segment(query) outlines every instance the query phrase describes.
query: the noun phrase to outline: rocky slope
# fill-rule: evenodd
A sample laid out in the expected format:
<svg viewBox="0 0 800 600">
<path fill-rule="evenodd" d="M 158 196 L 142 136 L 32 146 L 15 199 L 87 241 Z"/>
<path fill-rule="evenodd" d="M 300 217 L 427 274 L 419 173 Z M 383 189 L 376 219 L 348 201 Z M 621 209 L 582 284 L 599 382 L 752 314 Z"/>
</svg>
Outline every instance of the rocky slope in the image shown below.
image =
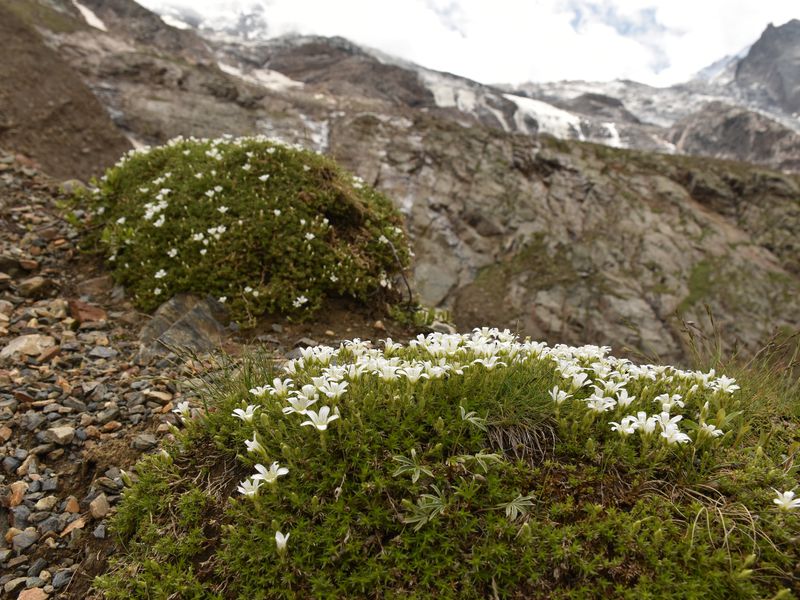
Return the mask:
<svg viewBox="0 0 800 600">
<path fill-rule="evenodd" d="M 797 118 L 800 113 L 800 20 L 794 19 L 779 27 L 769 26 L 743 59 L 736 64 L 734 82 L 735 86 L 754 101 Z"/>
<path fill-rule="evenodd" d="M 112 123 L 107 113 L 97 99 L 59 55 L 45 45 L 39 34 L 30 27 L 4 2 L 0 2 L 0 29 L 4 58 L 0 63 L 0 146 L 13 148 L 38 162 L 50 174 L 64 178 L 95 176 L 115 161 L 117 156 L 130 147 L 128 142 Z M 80 22 L 72 19 L 76 30 L 82 26 Z"/>
<path fill-rule="evenodd" d="M 474 84 L 473 95 L 451 94 L 452 107 L 440 107 L 435 92 L 403 71 L 401 62 L 378 58 L 341 40 L 287 39 L 272 43 L 210 43 L 220 67 L 198 54 L 195 60 L 178 60 L 167 50 L 142 47 L 134 35 L 112 32 L 126 22 L 104 12 L 107 32 L 95 28 L 47 33 L 49 39 L 82 75 L 115 116 L 116 123 L 138 141 L 155 144 L 176 135 L 267 134 L 329 153 L 394 199 L 406 216 L 416 255 L 414 274 L 421 301 L 452 309 L 459 326 L 505 325 L 549 342 L 596 342 L 677 361 L 685 356 L 675 312 L 702 323 L 708 302 L 725 336 L 752 351 L 777 328 L 793 329 L 800 325 L 797 233 L 800 227 L 797 177 L 741 164 L 639 152 L 533 135 L 497 125 L 515 119 L 507 104 L 493 103 L 503 93 Z M 609 96 L 586 92 L 568 101 L 570 110 L 592 111 L 633 127 L 646 127 L 634 108 Z M 705 137 L 688 125 L 677 142 L 703 148 Z M 179 37 L 186 48 L 200 48 L 187 30 Z M 766 148 L 765 138 L 751 137 L 755 150 Z M 149 19 L 149 26 L 166 29 L 168 38 L 173 28 Z M 546 122 L 540 118 L 525 125 L 532 130 Z M 460 78 L 438 73 L 448 85 Z"/>
</svg>

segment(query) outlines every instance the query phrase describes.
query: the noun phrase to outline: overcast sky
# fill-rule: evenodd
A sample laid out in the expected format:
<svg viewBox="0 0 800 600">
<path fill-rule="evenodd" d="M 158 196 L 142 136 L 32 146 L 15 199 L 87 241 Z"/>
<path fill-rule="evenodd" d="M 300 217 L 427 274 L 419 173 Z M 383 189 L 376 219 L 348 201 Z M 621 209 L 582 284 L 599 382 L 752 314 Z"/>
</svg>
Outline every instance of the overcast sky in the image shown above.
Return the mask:
<svg viewBox="0 0 800 600">
<path fill-rule="evenodd" d="M 261 4 L 272 36 L 293 32 L 331 36 L 339 35 L 429 67 L 466 76 L 485 83 L 559 80 L 564 79 L 606 80 L 628 78 L 655 85 L 667 85 L 687 80 L 697 71 L 727 54 L 735 54 L 756 40 L 770 22 L 778 26 L 793 18 L 800 18 L 800 0 L 309 0 L 138 0 L 151 8 L 166 4 L 187 6 L 213 17 Z"/>
</svg>

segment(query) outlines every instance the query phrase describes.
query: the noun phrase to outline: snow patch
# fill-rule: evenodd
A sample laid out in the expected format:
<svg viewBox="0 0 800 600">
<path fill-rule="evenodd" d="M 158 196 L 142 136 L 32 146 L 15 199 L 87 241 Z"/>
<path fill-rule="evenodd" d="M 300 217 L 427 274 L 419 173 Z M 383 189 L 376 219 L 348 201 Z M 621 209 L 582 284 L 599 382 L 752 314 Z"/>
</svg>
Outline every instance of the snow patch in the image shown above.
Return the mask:
<svg viewBox="0 0 800 600">
<path fill-rule="evenodd" d="M 265 69 L 256 69 L 246 73 L 235 66 L 220 62 L 217 64 L 222 71 L 255 85 L 275 91 L 283 91 L 294 88 L 299 88 L 304 86 L 303 82 L 296 81 L 276 71 Z"/>
<path fill-rule="evenodd" d="M 581 125 L 581 119 L 575 115 L 544 102 L 511 94 L 503 94 L 504 97 L 518 105 L 514 116 L 516 124 L 521 131 L 529 131 L 524 119 L 526 115 L 535 119 L 539 126 L 539 133 L 545 133 L 560 138 L 585 140 Z"/>
<path fill-rule="evenodd" d="M 92 10 L 80 3 L 76 0 L 72 0 L 73 5 L 78 9 L 86 23 L 90 26 L 104 32 L 108 31 L 106 26 L 102 20 L 98 18 L 96 14 Z"/>
<path fill-rule="evenodd" d="M 162 14 L 161 18 L 164 23 L 174 28 L 182 30 L 191 29 L 191 25 L 173 16 L 166 14 Z"/>
<path fill-rule="evenodd" d="M 618 148 L 622 147 L 621 139 L 615 123 L 613 122 L 606 122 L 601 123 L 608 133 L 609 137 L 605 144 L 612 147 Z"/>
<path fill-rule="evenodd" d="M 328 121 L 316 121 L 303 114 L 299 115 L 305 127 L 305 136 L 307 141 L 311 143 L 312 149 L 320 153 L 324 153 L 328 148 L 330 128 Z"/>
</svg>

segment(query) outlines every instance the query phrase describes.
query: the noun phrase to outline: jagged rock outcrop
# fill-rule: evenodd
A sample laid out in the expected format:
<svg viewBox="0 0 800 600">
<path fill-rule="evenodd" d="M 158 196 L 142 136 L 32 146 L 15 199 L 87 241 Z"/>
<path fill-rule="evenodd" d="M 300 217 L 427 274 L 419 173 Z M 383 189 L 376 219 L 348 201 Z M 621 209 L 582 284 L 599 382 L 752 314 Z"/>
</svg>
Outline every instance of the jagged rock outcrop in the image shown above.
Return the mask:
<svg viewBox="0 0 800 600">
<path fill-rule="evenodd" d="M 735 84 L 750 96 L 776 106 L 790 115 L 800 114 L 800 20 L 794 19 L 779 27 L 770 24 L 747 54 L 737 65 L 735 73 Z"/>
<path fill-rule="evenodd" d="M 3 49 L 3 58 L 0 62 L 0 146 L 26 154 L 37 162 L 51 175 L 66 178 L 79 176 L 87 179 L 114 163 L 119 156 L 131 146 L 114 125 L 103 106 L 81 80 L 78 74 L 55 52 L 46 46 L 38 33 L 24 22 L 5 2 L 0 2 L 0 37 Z"/>
<path fill-rule="evenodd" d="M 783 170 L 800 171 L 800 135 L 763 115 L 737 107 L 718 102 L 711 102 L 697 112 L 678 122 L 671 130 L 671 139 L 680 153 L 730 159 L 761 164 L 772 164 Z"/>
</svg>

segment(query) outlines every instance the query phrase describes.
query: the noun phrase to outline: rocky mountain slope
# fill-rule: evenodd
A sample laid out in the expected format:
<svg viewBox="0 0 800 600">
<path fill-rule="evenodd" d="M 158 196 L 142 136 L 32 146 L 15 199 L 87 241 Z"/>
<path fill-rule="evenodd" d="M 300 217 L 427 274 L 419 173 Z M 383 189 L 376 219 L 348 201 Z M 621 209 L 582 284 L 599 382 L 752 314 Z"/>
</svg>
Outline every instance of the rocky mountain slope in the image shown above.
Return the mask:
<svg viewBox="0 0 800 600">
<path fill-rule="evenodd" d="M 545 132 L 561 138 L 595 142 L 620 147 L 727 157 L 723 148 L 708 153 L 698 146 L 674 147 L 671 129 L 679 120 L 706 118 L 714 110 L 716 125 L 731 107 L 758 114 L 744 120 L 753 127 L 741 138 L 744 142 L 766 127 L 797 144 L 800 129 L 795 102 L 800 44 L 800 21 L 794 20 L 779 27 L 770 26 L 753 46 L 737 55 L 727 57 L 701 71 L 693 81 L 667 88 L 655 88 L 629 81 L 537 83 L 487 86 L 447 73 L 436 72 L 369 48 L 360 47 L 343 40 L 306 36 L 273 39 L 268 17 L 258 2 L 237 2 L 223 15 L 191 10 L 164 0 L 154 6 L 170 23 L 197 30 L 216 48 L 219 59 L 247 72 L 267 67 L 304 82 L 324 80 L 331 85 L 356 85 L 360 94 L 401 92 L 396 98 L 416 108 L 454 110 L 506 131 L 528 133 Z M 746 149 L 747 160 L 784 169 L 794 169 L 757 145 Z M 386 80 L 392 89 L 379 91 L 379 80 Z M 708 129 L 705 136 L 712 139 L 721 133 Z"/>
<path fill-rule="evenodd" d="M 94 176 L 115 161 L 117 156 L 129 148 L 129 143 L 113 125 L 108 115 L 97 99 L 60 56 L 45 45 L 39 34 L 23 21 L 12 8 L 20 9 L 14 4 L 10 5 L 0 2 L 0 35 L 4 57 L 0 64 L 0 147 L 13 148 L 41 164 L 48 173 L 65 178 Z M 77 30 L 83 26 L 78 20 L 71 20 Z M 58 26 L 51 20 L 52 27 Z"/>
<path fill-rule="evenodd" d="M 657 154 L 534 135 L 534 131 L 566 126 L 567 136 L 587 137 L 584 122 L 571 120 L 578 111 L 593 112 L 614 123 L 621 146 L 628 126 L 659 148 L 659 136 L 668 134 L 688 150 L 755 159 L 754 153 L 738 155 L 740 139 L 719 136 L 719 144 L 687 121 L 676 126 L 678 111 L 660 124 L 646 123 L 636 104 L 586 90 L 559 108 L 449 75 L 416 69 L 337 39 L 291 38 L 267 43 L 203 40 L 190 30 L 178 30 L 157 19 L 141 17 L 129 32 L 125 0 L 110 3 L 86 2 L 105 29 L 83 25 L 71 31 L 42 28 L 50 43 L 76 69 L 105 105 L 118 127 L 137 143 L 159 143 L 177 135 L 266 134 L 327 152 L 394 199 L 406 216 L 416 255 L 414 276 L 419 297 L 424 303 L 450 308 L 459 326 L 504 325 L 546 341 L 613 344 L 617 349 L 678 360 L 685 356 L 675 312 L 702 323 L 708 303 L 724 336 L 752 351 L 776 329 L 800 327 L 797 233 L 800 229 L 800 181 L 797 177 L 739 163 Z M 769 147 L 770 134 L 746 137 L 757 148 Z M 786 149 L 780 160 L 792 161 L 792 140 L 773 143 Z M 140 39 L 167 39 L 170 45 L 143 44 Z M 540 112 L 518 112 L 526 104 Z"/>
</svg>

